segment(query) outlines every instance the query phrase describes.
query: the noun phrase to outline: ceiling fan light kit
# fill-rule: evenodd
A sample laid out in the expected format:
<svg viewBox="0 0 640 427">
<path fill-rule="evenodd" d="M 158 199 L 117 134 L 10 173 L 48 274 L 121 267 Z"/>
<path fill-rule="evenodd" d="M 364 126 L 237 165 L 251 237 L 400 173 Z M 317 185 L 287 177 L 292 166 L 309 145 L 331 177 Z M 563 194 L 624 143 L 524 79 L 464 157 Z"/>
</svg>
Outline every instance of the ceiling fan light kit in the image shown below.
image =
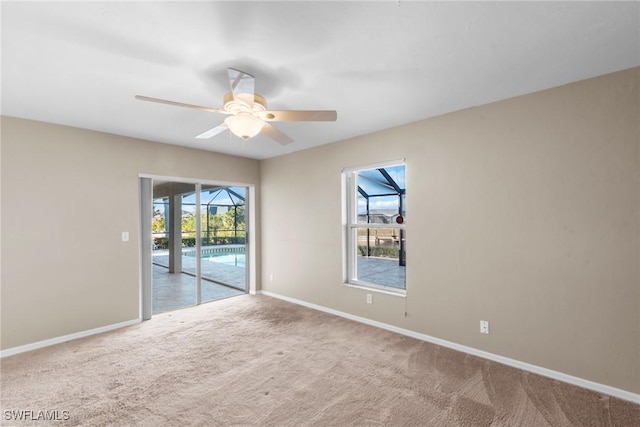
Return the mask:
<svg viewBox="0 0 640 427">
<path fill-rule="evenodd" d="M 224 122 L 231 132 L 245 141 L 257 135 L 261 131 L 265 124 L 265 122 L 254 116 L 247 113 L 244 114 L 232 115 L 226 118 Z"/>
<path fill-rule="evenodd" d="M 230 115 L 221 124 L 195 137 L 201 139 L 210 138 L 228 129 L 235 135 L 246 141 L 262 132 L 266 135 L 283 145 L 293 142 L 291 138 L 266 122 L 269 121 L 334 121 L 338 118 L 336 111 L 330 110 L 309 111 L 299 110 L 289 110 L 271 111 L 267 110 L 267 103 L 265 98 L 254 91 L 255 79 L 253 75 L 231 68 L 227 68 L 231 88 L 231 92 L 225 94 L 223 100 L 223 108 L 206 107 L 144 96 L 136 95 L 136 99 L 201 110 Z"/>
</svg>

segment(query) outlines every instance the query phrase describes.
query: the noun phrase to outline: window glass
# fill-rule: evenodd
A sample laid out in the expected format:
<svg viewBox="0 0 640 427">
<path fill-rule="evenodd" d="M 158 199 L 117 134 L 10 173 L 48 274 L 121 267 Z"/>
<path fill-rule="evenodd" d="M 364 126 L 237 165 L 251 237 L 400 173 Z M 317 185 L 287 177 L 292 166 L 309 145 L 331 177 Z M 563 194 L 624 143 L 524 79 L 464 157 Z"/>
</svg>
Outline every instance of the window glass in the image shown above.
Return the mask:
<svg viewBox="0 0 640 427">
<path fill-rule="evenodd" d="M 345 172 L 347 188 L 345 192 L 347 196 L 346 205 L 348 220 L 346 234 L 346 259 L 347 283 L 402 292 L 406 289 L 406 232 L 405 228 L 406 202 L 405 165 L 392 164 L 388 166 L 357 169 Z"/>
</svg>

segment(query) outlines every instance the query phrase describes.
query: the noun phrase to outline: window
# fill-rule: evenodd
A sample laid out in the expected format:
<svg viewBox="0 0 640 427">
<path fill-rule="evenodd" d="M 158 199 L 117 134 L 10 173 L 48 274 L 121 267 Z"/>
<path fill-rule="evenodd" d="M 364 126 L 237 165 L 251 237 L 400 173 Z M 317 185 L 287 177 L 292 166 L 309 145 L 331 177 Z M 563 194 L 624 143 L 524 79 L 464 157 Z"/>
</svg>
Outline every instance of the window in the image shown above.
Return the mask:
<svg viewBox="0 0 640 427">
<path fill-rule="evenodd" d="M 347 284 L 358 285 L 403 294 L 406 288 L 406 232 L 405 228 L 406 200 L 405 166 L 403 162 L 394 162 L 358 168 L 348 168 L 343 173 L 343 180 L 345 187 L 345 239 L 346 257 L 345 280 Z"/>
</svg>

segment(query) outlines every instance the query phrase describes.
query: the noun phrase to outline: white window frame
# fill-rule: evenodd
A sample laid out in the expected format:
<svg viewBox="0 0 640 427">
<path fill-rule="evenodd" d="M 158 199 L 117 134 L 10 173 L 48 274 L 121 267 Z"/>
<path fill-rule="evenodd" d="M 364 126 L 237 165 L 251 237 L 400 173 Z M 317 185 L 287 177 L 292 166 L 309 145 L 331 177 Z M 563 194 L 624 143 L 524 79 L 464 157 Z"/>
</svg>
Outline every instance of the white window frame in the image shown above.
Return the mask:
<svg viewBox="0 0 640 427">
<path fill-rule="evenodd" d="M 357 232 L 358 228 L 380 228 L 406 230 L 405 221 L 401 224 L 368 224 L 358 223 L 358 200 L 357 177 L 359 171 L 403 165 L 406 173 L 406 163 L 404 158 L 399 160 L 389 161 L 345 168 L 342 172 L 343 228 L 343 281 L 344 285 L 388 294 L 402 296 L 406 295 L 407 284 L 405 279 L 405 290 L 389 286 L 358 280 L 358 267 L 357 263 L 358 251 Z"/>
</svg>

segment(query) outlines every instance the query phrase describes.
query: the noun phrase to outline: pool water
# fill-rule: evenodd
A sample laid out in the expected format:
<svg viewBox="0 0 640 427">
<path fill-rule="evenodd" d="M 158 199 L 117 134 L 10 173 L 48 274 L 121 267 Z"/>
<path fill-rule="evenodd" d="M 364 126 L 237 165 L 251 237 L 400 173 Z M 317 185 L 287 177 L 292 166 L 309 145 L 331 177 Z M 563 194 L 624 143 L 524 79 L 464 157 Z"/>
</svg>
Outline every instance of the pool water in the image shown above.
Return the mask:
<svg viewBox="0 0 640 427">
<path fill-rule="evenodd" d="M 243 267 L 245 267 L 245 253 L 222 253 L 220 254 L 207 254 L 202 256 L 202 262 L 216 262 L 228 265 Z"/>
</svg>

